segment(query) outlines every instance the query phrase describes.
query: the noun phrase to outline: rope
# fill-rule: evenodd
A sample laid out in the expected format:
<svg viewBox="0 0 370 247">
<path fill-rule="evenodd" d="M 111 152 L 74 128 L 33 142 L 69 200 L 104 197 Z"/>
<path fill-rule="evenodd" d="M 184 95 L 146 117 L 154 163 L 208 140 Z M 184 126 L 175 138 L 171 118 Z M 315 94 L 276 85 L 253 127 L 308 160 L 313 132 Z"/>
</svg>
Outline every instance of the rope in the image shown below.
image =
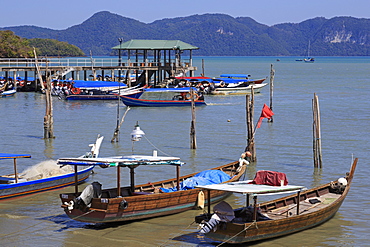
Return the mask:
<svg viewBox="0 0 370 247">
<path fill-rule="evenodd" d="M 252 225 L 256 224 L 256 228 L 258 228 L 257 223 L 257 221 L 253 221 L 250 225 L 242 230 L 236 234 L 232 236 L 225 241 L 216 246 L 217 247 L 222 245 L 226 243 L 231 240 L 231 239 L 244 232 L 245 231 L 247 231 Z"/>
<path fill-rule="evenodd" d="M 148 138 L 144 135 L 144 137 L 149 143 L 150 144 L 156 149 L 162 153 L 168 156 L 172 156 L 164 152 L 157 147 L 151 142 L 150 142 Z"/>
<path fill-rule="evenodd" d="M 189 224 L 186 228 L 182 230 L 173 237 L 168 239 L 169 240 L 167 240 L 162 244 L 159 246 L 165 246 L 165 244 L 177 237 L 179 236 L 188 229 L 196 222 L 194 220 L 193 222 Z"/>
</svg>

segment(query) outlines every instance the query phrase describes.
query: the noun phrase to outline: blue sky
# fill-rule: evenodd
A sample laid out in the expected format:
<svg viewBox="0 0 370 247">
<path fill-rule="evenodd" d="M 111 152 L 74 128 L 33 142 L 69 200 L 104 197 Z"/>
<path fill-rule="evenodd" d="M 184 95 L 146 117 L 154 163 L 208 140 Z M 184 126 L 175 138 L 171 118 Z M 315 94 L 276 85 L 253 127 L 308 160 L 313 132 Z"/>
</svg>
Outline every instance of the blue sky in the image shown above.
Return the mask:
<svg viewBox="0 0 370 247">
<path fill-rule="evenodd" d="M 2 0 L 0 5 L 2 10 L 1 15 L 0 27 L 27 25 L 32 25 L 54 29 L 64 29 L 81 23 L 90 17 L 95 13 L 101 11 L 107 11 L 147 23 L 166 18 L 183 17 L 196 14 L 215 13 L 220 13 L 227 14 L 234 17 L 250 17 L 262 24 L 271 25 L 288 22 L 296 23 L 316 17 L 320 17 L 331 18 L 337 16 L 350 16 L 360 18 L 370 18 L 370 0 L 184 0 L 180 1 L 174 0 L 67 0 L 37 0 L 33 1 L 27 0 Z"/>
</svg>

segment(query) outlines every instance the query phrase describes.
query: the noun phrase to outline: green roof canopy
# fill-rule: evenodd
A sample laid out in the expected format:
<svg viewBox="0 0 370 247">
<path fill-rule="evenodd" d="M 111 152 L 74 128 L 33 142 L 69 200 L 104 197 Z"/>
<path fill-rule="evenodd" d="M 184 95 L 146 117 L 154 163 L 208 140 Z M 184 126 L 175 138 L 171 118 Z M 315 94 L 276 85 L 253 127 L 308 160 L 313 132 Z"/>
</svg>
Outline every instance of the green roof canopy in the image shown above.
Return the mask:
<svg viewBox="0 0 370 247">
<path fill-rule="evenodd" d="M 191 50 L 200 49 L 197 47 L 181 41 L 179 40 L 130 40 L 112 48 L 112 49 L 131 50 L 185 50 Z"/>
</svg>

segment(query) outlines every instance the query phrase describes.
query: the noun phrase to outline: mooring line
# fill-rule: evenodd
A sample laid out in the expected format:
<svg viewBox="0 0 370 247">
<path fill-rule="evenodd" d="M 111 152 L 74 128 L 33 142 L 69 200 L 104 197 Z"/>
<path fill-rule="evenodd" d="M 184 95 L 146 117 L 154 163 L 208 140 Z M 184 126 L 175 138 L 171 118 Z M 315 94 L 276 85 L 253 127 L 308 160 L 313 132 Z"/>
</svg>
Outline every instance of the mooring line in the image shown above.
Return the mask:
<svg viewBox="0 0 370 247">
<path fill-rule="evenodd" d="M 253 221 L 252 224 L 251 224 L 247 227 L 242 230 L 236 234 L 232 236 L 225 241 L 224 241 L 215 247 L 218 247 L 226 243 L 228 243 L 228 241 L 229 241 L 233 238 L 237 236 L 245 231 L 248 231 L 246 230 L 252 226 L 252 225 L 256 224 L 257 229 L 258 228 L 257 226 L 257 222 L 255 221 Z"/>
</svg>

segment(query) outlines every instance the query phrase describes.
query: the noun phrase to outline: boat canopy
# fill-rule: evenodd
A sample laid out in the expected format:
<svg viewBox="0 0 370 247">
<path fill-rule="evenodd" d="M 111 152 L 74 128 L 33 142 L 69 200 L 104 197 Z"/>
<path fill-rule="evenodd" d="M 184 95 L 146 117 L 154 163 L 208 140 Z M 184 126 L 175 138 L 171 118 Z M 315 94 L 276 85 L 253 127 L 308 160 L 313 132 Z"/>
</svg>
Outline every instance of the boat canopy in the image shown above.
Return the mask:
<svg viewBox="0 0 370 247">
<path fill-rule="evenodd" d="M 307 189 L 303 186 L 290 185 L 280 186 L 261 185 L 257 184 L 250 184 L 251 180 L 249 181 L 242 181 L 220 184 L 216 184 L 200 186 L 195 186 L 198 188 L 206 189 L 211 190 L 217 190 L 233 192 L 237 193 L 250 194 L 256 195 L 258 194 L 269 195 L 271 194 L 290 193 L 299 191 Z"/>
<path fill-rule="evenodd" d="M 0 159 L 9 159 L 24 158 L 31 158 L 31 155 L 29 154 L 12 154 L 4 153 L 0 153 Z"/>
<path fill-rule="evenodd" d="M 191 88 L 190 87 L 186 87 L 182 88 L 145 88 L 144 91 L 151 92 L 177 92 L 175 93 L 190 92 L 191 90 Z M 197 91 L 197 90 L 194 86 L 192 89 L 195 91 Z"/>
<path fill-rule="evenodd" d="M 180 161 L 180 158 L 176 157 L 152 156 L 134 155 L 129 156 L 123 156 L 104 158 L 64 158 L 58 159 L 58 165 L 72 165 L 85 166 L 96 165 L 108 167 L 118 167 L 116 166 L 124 167 L 128 166 L 149 165 L 171 165 L 180 166 L 185 164 Z"/>
<path fill-rule="evenodd" d="M 110 87 L 127 87 L 127 85 L 123 83 L 112 81 L 90 81 L 78 80 L 74 80 L 74 87 L 83 88 L 91 88 Z"/>
<path fill-rule="evenodd" d="M 252 75 L 244 74 L 221 74 L 220 77 L 230 77 L 228 78 L 233 77 L 237 77 L 246 78 L 251 76 Z"/>
</svg>

